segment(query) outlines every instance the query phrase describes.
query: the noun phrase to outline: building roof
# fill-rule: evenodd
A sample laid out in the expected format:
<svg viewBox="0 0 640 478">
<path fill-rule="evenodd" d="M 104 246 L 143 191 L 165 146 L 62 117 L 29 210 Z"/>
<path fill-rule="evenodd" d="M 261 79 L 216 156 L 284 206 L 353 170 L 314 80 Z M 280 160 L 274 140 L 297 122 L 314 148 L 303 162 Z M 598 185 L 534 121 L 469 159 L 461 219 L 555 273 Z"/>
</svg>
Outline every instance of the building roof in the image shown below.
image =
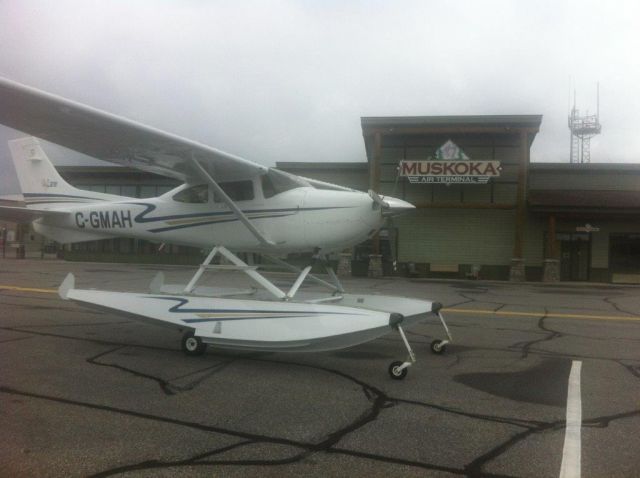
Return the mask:
<svg viewBox="0 0 640 478">
<path fill-rule="evenodd" d="M 602 210 L 608 208 L 620 210 L 640 210 L 640 191 L 589 190 L 542 190 L 529 190 L 528 195 L 528 201 L 530 206 L 534 209 L 579 209 L 596 208 Z"/>
<path fill-rule="evenodd" d="M 361 124 L 367 160 L 371 162 L 377 139 L 382 143 L 393 137 L 420 136 L 481 135 L 512 136 L 525 134 L 530 147 L 539 129 L 542 119 L 542 115 L 461 115 L 457 116 L 411 116 L 361 117 Z"/>
<path fill-rule="evenodd" d="M 530 170 L 544 172 L 569 172 L 573 174 L 583 174 L 609 172 L 633 172 L 640 173 L 640 163 L 559 163 L 555 162 L 553 163 L 530 163 Z"/>
<path fill-rule="evenodd" d="M 539 128 L 542 119 L 542 115 L 462 115 L 458 116 L 404 116 L 396 117 L 392 116 L 380 117 L 361 117 L 361 123 L 363 130 L 366 128 L 411 127 L 436 127 L 451 126 L 455 127 L 464 126 L 486 126 L 519 128 L 517 127 Z"/>
</svg>

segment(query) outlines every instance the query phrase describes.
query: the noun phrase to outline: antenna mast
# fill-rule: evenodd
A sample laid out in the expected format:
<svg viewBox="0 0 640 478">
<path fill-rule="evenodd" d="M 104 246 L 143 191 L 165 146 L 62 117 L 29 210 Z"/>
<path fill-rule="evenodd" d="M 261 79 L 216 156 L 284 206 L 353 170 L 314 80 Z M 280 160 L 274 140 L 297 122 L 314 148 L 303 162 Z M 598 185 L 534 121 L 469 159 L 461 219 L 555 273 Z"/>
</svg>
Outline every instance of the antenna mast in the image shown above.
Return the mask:
<svg viewBox="0 0 640 478">
<path fill-rule="evenodd" d="M 570 131 L 570 163 L 590 163 L 590 139 L 595 136 L 601 133 L 601 125 L 599 121 L 599 83 L 597 83 L 597 109 L 595 115 L 589 115 L 588 110 L 586 115 L 580 116 L 579 110 L 576 107 L 576 93 L 574 88 L 574 98 L 573 105 L 568 120 L 568 124 Z"/>
</svg>

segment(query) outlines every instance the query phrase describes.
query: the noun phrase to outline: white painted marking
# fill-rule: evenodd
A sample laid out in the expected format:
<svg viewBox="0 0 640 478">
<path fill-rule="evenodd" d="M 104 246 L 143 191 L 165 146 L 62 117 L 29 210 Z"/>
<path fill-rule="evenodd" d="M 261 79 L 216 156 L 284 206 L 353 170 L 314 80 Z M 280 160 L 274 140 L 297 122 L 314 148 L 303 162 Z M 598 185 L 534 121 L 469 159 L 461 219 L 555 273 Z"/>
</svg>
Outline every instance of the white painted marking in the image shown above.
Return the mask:
<svg viewBox="0 0 640 478">
<path fill-rule="evenodd" d="M 580 376 L 582 361 L 573 361 L 569 377 L 566 418 L 566 427 L 560 478 L 579 478 L 581 475 L 581 428 L 582 416 Z"/>
</svg>

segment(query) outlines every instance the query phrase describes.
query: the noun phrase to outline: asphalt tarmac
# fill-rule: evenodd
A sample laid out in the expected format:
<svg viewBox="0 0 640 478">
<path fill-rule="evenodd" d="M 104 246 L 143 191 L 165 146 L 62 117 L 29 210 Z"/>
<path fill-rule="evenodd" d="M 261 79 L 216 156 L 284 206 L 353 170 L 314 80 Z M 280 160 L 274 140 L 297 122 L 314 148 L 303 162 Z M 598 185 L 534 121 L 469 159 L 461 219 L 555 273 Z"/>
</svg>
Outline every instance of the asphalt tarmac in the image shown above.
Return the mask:
<svg viewBox="0 0 640 478">
<path fill-rule="evenodd" d="M 558 477 L 562 466 L 584 477 L 640 477 L 640 288 L 606 285 L 566 284 L 555 285 L 395 279 L 350 279 L 344 282 L 348 290 L 432 299 L 442 302 L 454 340 L 442 356 L 430 353 L 429 343 L 445 334 L 436 319 L 412 328 L 407 335 L 419 359 L 404 381 L 393 381 L 386 372 L 390 361 L 405 359 L 406 352 L 397 332 L 367 344 L 336 352 L 307 354 L 233 353 L 210 349 L 203 357 L 185 357 L 180 350 L 180 335 L 175 331 L 84 308 L 58 298 L 55 291 L 67 272 L 75 272 L 77 287 L 144 292 L 158 269 L 166 272 L 167 282 L 185 282 L 193 271 L 188 268 L 0 259 L 0 476 L 370 476 L 491 476 Z M 238 279 L 225 275 L 208 277 L 204 283 L 231 285 Z"/>
</svg>

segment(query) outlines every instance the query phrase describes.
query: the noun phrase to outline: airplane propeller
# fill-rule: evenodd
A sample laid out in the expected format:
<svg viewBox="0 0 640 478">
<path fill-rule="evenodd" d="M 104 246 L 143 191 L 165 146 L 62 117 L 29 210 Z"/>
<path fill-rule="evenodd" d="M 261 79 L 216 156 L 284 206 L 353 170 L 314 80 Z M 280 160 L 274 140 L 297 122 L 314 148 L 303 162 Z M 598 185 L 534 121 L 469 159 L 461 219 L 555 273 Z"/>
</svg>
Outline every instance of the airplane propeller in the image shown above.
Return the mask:
<svg viewBox="0 0 640 478">
<path fill-rule="evenodd" d="M 379 208 L 383 217 L 385 217 L 385 221 L 382 227 L 386 228 L 389 234 L 388 238 L 390 247 L 390 251 L 393 265 L 393 272 L 397 271 L 397 259 L 396 255 L 397 239 L 396 229 L 393 221 L 393 217 L 415 208 L 415 206 L 405 201 L 395 197 L 396 192 L 400 175 L 397 174 L 393 189 L 391 196 L 382 196 L 370 189 L 368 192 L 373 201 L 372 206 L 374 210 Z M 399 164 L 397 170 L 399 173 Z"/>
<path fill-rule="evenodd" d="M 373 199 L 372 208 L 375 210 L 379 208 L 383 210 L 389 208 L 389 204 L 383 200 L 381 196 L 374 191 L 375 190 L 370 189 L 368 192 L 369 196 Z"/>
</svg>

